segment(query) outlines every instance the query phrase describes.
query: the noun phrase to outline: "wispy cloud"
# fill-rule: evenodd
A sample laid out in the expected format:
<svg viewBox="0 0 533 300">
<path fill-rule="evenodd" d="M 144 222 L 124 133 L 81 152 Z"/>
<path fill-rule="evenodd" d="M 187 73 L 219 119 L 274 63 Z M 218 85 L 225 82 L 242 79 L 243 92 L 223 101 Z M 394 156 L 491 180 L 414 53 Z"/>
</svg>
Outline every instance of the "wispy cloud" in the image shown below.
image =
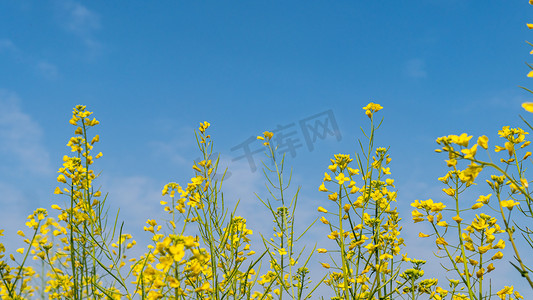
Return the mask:
<svg viewBox="0 0 533 300">
<path fill-rule="evenodd" d="M 7 253 L 14 253 L 14 250 L 20 247 L 24 247 L 24 245 L 21 238 L 16 235 L 16 229 L 24 229 L 27 215 L 29 215 L 29 211 L 30 202 L 21 190 L 10 184 L 0 181 L 0 204 L 2 208 L 0 211 L 0 229 L 5 229 L 4 235 L 2 238 L 2 242 L 7 248 Z"/>
<path fill-rule="evenodd" d="M 163 157 L 170 162 L 177 165 L 182 166 L 192 165 L 192 161 L 190 161 L 183 155 L 178 150 L 179 146 L 168 142 L 160 141 L 153 141 L 149 143 L 149 147 L 153 150 L 151 154 L 157 157 Z"/>
<path fill-rule="evenodd" d="M 50 80 L 54 80 L 58 78 L 59 74 L 58 69 L 55 65 L 45 61 L 40 61 L 37 65 L 37 70 L 41 76 L 42 75 L 45 78 Z"/>
<path fill-rule="evenodd" d="M 13 51 L 17 49 L 14 43 L 9 39 L 0 39 L 0 52 L 5 51 L 9 51 L 7 50 Z"/>
<path fill-rule="evenodd" d="M 167 161 L 178 166 L 191 168 L 193 161 L 186 157 L 185 153 L 199 153 L 197 147 L 193 132 L 194 132 L 194 128 L 189 126 L 178 126 L 175 121 L 167 118 L 160 118 L 162 119 L 152 120 L 151 126 L 169 137 L 163 140 L 159 139 L 150 141 L 148 145 L 151 149 L 150 153 L 157 158 L 163 158 Z"/>
<path fill-rule="evenodd" d="M 110 207 L 108 219 L 109 224 L 113 224 L 118 209 L 120 208 L 119 221 L 124 221 L 124 232 L 132 234 L 141 244 L 148 244 L 149 240 L 148 235 L 144 234 L 143 228 L 147 219 L 152 219 L 161 220 L 169 215 L 164 213 L 163 209 L 159 202 L 163 199 L 161 194 L 162 186 L 152 179 L 141 175 L 136 175 L 126 176 L 105 174 L 95 182 L 97 186 L 101 185 L 102 193 L 107 195 L 106 204 Z"/>
<path fill-rule="evenodd" d="M 94 36 L 96 31 L 102 28 L 101 27 L 100 16 L 95 12 L 89 9 L 85 6 L 75 1 L 67 0 L 57 1 L 58 13 L 60 22 L 64 29 L 78 37 L 93 54 L 101 49 L 102 45 Z"/>
<path fill-rule="evenodd" d="M 226 174 L 229 175 L 223 182 L 223 189 L 227 201 L 231 203 L 236 203 L 238 199 L 242 201 L 240 204 L 243 209 L 251 213 L 257 212 L 257 210 L 252 208 L 258 204 L 261 205 L 255 194 L 261 189 L 264 184 L 262 172 L 252 172 L 249 165 L 245 160 L 237 161 L 232 161 L 232 159 L 224 156 L 219 160 L 219 168 L 217 174 L 224 174 L 224 169 L 228 169 Z"/>
<path fill-rule="evenodd" d="M 100 29 L 100 19 L 96 14 L 79 3 L 68 1 L 63 3 L 65 4 L 64 8 L 68 12 L 66 25 L 69 30 L 75 33 L 80 35 L 84 35 L 91 34 L 93 30 Z"/>
<path fill-rule="evenodd" d="M 523 115 L 527 114 L 520 105 L 525 102 L 531 102 L 528 92 L 516 87 L 512 87 L 496 91 L 492 91 L 488 92 L 481 89 L 474 97 L 470 96 L 456 99 L 462 103 L 462 105 L 455 105 L 450 111 L 451 113 L 458 114 L 470 114 L 474 112 L 478 113 L 482 110 L 498 110 L 499 112 L 510 111 L 518 112 Z"/>
<path fill-rule="evenodd" d="M 0 54 L 4 53 L 6 55 L 16 57 L 16 61 L 18 61 L 26 65 L 35 70 L 38 75 L 43 77 L 46 79 L 53 80 L 57 79 L 59 75 L 59 71 L 57 66 L 45 60 L 38 60 L 34 58 L 26 53 L 16 45 L 12 40 L 8 39 L 0 39 Z"/>
<path fill-rule="evenodd" d="M 427 77 L 426 64 L 424 60 L 419 58 L 415 58 L 409 60 L 405 63 L 404 70 L 405 75 L 409 77 L 416 78 L 425 78 Z"/>
<path fill-rule="evenodd" d="M 42 143 L 43 135 L 43 131 L 40 125 L 29 115 L 23 112 L 19 106 L 20 101 L 16 94 L 5 90 L 0 90 L 0 152 L 5 160 L 9 160 L 14 159 L 22 170 L 35 174 L 42 175 L 49 175 L 53 172 L 51 166 L 50 160 L 48 152 Z"/>
</svg>

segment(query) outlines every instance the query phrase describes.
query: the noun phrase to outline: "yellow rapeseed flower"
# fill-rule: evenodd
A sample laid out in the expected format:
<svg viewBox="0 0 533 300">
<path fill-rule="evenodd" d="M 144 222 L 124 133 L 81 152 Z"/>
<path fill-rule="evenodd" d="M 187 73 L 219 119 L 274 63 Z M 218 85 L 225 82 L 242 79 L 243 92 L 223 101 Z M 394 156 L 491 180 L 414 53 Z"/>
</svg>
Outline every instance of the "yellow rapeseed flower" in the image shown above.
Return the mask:
<svg viewBox="0 0 533 300">
<path fill-rule="evenodd" d="M 529 183 L 526 178 L 521 178 L 520 182 L 521 182 L 522 185 L 526 188 L 528 188 L 529 184 Z"/>
<path fill-rule="evenodd" d="M 500 239 L 497 244 L 493 246 L 493 249 L 504 249 L 505 247 L 505 241 L 501 239 Z"/>
<path fill-rule="evenodd" d="M 354 194 L 358 192 L 360 189 L 356 186 L 355 185 L 351 187 L 350 194 Z"/>
<path fill-rule="evenodd" d="M 448 245 L 448 244 L 445 240 L 445 239 L 441 237 L 436 239 L 436 244 L 439 245 Z"/>
<path fill-rule="evenodd" d="M 380 255 L 379 259 L 382 260 L 388 260 L 393 258 L 393 256 L 389 253 L 385 253 L 381 255 Z"/>
<path fill-rule="evenodd" d="M 513 286 L 509 287 L 510 286 L 505 286 L 502 290 L 498 291 L 497 294 L 501 299 L 505 299 L 508 298 L 504 295 L 511 295 L 513 292 Z"/>
<path fill-rule="evenodd" d="M 477 152 L 477 148 L 478 144 L 474 144 L 470 149 L 462 149 L 461 152 L 466 155 L 463 157 L 467 159 L 470 158 L 474 158 Z"/>
<path fill-rule="evenodd" d="M 489 200 L 492 195 L 493 194 L 489 194 L 485 196 L 484 195 L 480 195 L 478 199 L 476 201 L 484 204 L 488 204 L 489 202 Z"/>
<path fill-rule="evenodd" d="M 328 238 L 333 240 L 339 237 L 339 233 L 337 231 L 333 231 L 332 233 L 327 236 Z"/>
<path fill-rule="evenodd" d="M 61 174 L 57 177 L 57 181 L 63 183 L 67 183 L 65 176 L 62 174 Z"/>
<path fill-rule="evenodd" d="M 323 181 L 331 181 L 331 177 L 328 173 L 324 173 L 324 177 Z"/>
<path fill-rule="evenodd" d="M 192 167 L 195 171 L 199 172 L 203 172 L 202 171 L 195 163 Z"/>
<path fill-rule="evenodd" d="M 473 136 L 469 136 L 465 133 L 463 133 L 459 136 L 452 136 L 452 142 L 456 143 L 456 144 L 461 146 L 468 147 L 469 141 L 472 137 Z"/>
<path fill-rule="evenodd" d="M 474 210 L 475 210 L 480 208 L 484 206 L 484 204 L 480 202 L 479 202 L 475 204 L 470 208 Z"/>
<path fill-rule="evenodd" d="M 422 222 L 426 219 L 423 219 L 422 216 L 424 215 L 417 210 L 413 210 L 415 211 L 412 211 L 412 216 L 413 220 L 415 223 Z"/>
<path fill-rule="evenodd" d="M 480 254 L 484 254 L 485 253 L 492 248 L 491 245 L 487 245 L 478 247 L 478 251 Z"/>
<path fill-rule="evenodd" d="M 526 153 L 523 157 L 522 159 L 524 160 L 531 156 L 532 154 L 532 152 L 528 152 L 530 151 L 526 152 Z"/>
<path fill-rule="evenodd" d="M 451 188 L 449 188 L 445 189 L 447 188 L 441 190 L 448 195 L 453 197 L 455 194 L 455 189 Z"/>
<path fill-rule="evenodd" d="M 492 263 L 488 265 L 487 268 L 487 273 L 489 273 L 495 269 L 494 265 L 492 264 L 494 263 Z"/>
<path fill-rule="evenodd" d="M 503 258 L 503 253 L 500 251 L 497 252 L 497 253 L 493 255 L 491 259 L 494 260 Z"/>
<path fill-rule="evenodd" d="M 521 204 L 519 202 L 515 202 L 511 199 L 509 200 L 505 200 L 500 202 L 501 206 L 506 208 L 510 210 L 512 210 L 514 206 Z"/>
<path fill-rule="evenodd" d="M 274 134 L 273 132 L 272 132 L 267 131 L 263 132 L 263 134 L 266 140 L 267 139 L 272 139 Z"/>
<path fill-rule="evenodd" d="M 372 102 L 370 102 L 367 106 L 363 107 L 363 110 L 365 110 L 365 113 L 369 118 L 372 117 L 373 113 L 374 113 L 384 108 L 380 105 Z"/>
<path fill-rule="evenodd" d="M 487 150 L 488 148 L 488 137 L 484 135 L 482 136 L 480 136 L 477 141 L 477 144 L 483 148 L 483 149 Z"/>
<path fill-rule="evenodd" d="M 199 292 L 209 290 L 210 286 L 210 283 L 208 282 L 204 282 L 201 286 L 195 289 L 195 292 Z"/>
<path fill-rule="evenodd" d="M 533 102 L 524 102 L 526 103 L 522 103 L 522 106 L 526 111 L 531 112 L 533 113 Z M 529 75 L 532 74 L 533 71 L 530 71 L 528 75 L 528 77 L 533 77 Z"/>
<path fill-rule="evenodd" d="M 91 141 L 91 145 L 92 145 L 97 142 L 99 142 L 99 135 L 95 135 L 95 136 Z"/>
<path fill-rule="evenodd" d="M 338 199 L 338 195 L 336 191 L 335 193 L 333 193 L 329 195 L 328 194 L 328 199 L 334 201 L 336 201 Z"/>
<path fill-rule="evenodd" d="M 485 271 L 484 268 L 480 268 L 476 273 L 476 277 L 478 278 L 482 278 Z"/>
<path fill-rule="evenodd" d="M 345 177 L 344 173 L 340 173 L 339 175 L 334 178 L 338 181 L 339 186 L 340 185 L 343 185 L 345 182 L 350 180 L 350 178 L 346 177 Z"/>
<path fill-rule="evenodd" d="M 343 209 L 347 214 L 352 206 L 350 204 L 346 204 L 343 206 Z"/>
<path fill-rule="evenodd" d="M 446 221 L 441 221 L 436 224 L 438 226 L 444 227 L 448 227 L 448 225 Z"/>
<path fill-rule="evenodd" d="M 206 129 L 210 126 L 210 123 L 209 123 L 206 121 L 202 123 L 200 122 L 199 132 L 200 131 L 202 133 L 204 133 Z"/>
<path fill-rule="evenodd" d="M 459 216 L 457 215 L 451 218 L 458 223 L 460 223 L 463 219 Z"/>
<path fill-rule="evenodd" d="M 355 175 L 359 174 L 360 170 L 359 172 L 359 169 L 354 169 L 350 167 L 347 167 L 347 169 L 350 175 Z"/>
<path fill-rule="evenodd" d="M 457 160 L 455 159 L 451 159 L 449 160 L 445 160 L 445 163 L 446 161 L 448 167 L 453 167 L 457 164 Z"/>
<path fill-rule="evenodd" d="M 444 289 L 439 286 L 438 286 L 435 291 L 435 292 L 444 296 L 446 296 L 448 293 L 448 291 Z"/>
</svg>

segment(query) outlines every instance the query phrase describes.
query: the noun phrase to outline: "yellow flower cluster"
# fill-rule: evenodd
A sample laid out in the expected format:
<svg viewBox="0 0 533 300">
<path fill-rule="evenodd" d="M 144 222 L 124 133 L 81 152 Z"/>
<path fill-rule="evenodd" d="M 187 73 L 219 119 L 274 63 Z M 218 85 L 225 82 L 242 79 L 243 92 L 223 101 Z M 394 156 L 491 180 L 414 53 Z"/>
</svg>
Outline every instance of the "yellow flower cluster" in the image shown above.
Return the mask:
<svg viewBox="0 0 533 300">
<path fill-rule="evenodd" d="M 222 224 L 226 218 L 226 212 L 220 210 L 218 199 L 219 188 L 214 178 L 218 162 L 213 162 L 210 152 L 212 148 L 210 137 L 206 132 L 211 124 L 207 122 L 200 123 L 198 141 L 204 159 L 192 165 L 195 174 L 185 188 L 174 182 L 166 184 L 162 191 L 162 196 L 169 196 L 171 200 L 159 202 L 172 217 L 168 222 L 172 233 L 167 235 L 163 234 L 162 227 L 154 220 L 148 220 L 144 230 L 153 233 L 152 239 L 155 244 L 148 247 L 153 250 L 136 261 L 133 271 L 137 285 L 144 284 L 148 299 L 159 299 L 169 292 L 178 297 L 199 297 L 203 299 L 209 299 L 220 293 L 234 295 L 246 293 L 250 289 L 251 277 L 256 272 L 252 269 L 241 271 L 240 267 L 247 258 L 255 253 L 250 247 L 250 236 L 254 232 L 246 227 L 246 218 L 232 216 L 227 224 Z M 197 222 L 200 233 L 199 237 L 182 235 L 188 224 Z M 177 221 L 183 217 L 183 226 L 180 231 Z M 201 243 L 206 246 L 200 248 Z"/>
<path fill-rule="evenodd" d="M 372 102 L 370 102 L 367 106 L 363 107 L 363 110 L 365 110 L 365 114 L 370 118 L 372 117 L 374 113 L 384 108 L 380 105 Z"/>
<path fill-rule="evenodd" d="M 339 253 L 339 262 L 333 261 L 335 267 L 325 261 L 320 264 L 325 268 L 335 270 L 330 272 L 328 277 L 324 282 L 333 289 L 338 297 L 344 299 L 349 295 L 353 295 L 358 299 L 367 299 L 384 292 L 380 287 L 382 283 L 387 281 L 394 282 L 398 276 L 397 265 L 393 258 L 399 254 L 404 241 L 400 236 L 401 227 L 397 224 L 400 220 L 397 210 L 391 206 L 396 201 L 397 193 L 389 189 L 394 188 L 394 179 L 384 177 L 391 174 L 388 165 L 391 161 L 386 148 L 367 149 L 363 156 L 368 158 L 366 167 L 362 163 L 358 154 L 355 159 L 347 154 L 337 154 L 330 161 L 331 163 L 318 190 L 328 194 L 327 198 L 334 202 L 332 211 L 319 205 L 317 210 L 331 217 L 320 216 L 320 221 L 329 227 L 330 231 L 327 237 L 338 245 L 336 249 L 318 248 L 317 253 Z M 382 105 L 370 103 L 362 109 L 371 119 L 374 113 L 382 109 Z M 357 168 L 349 166 L 354 160 L 358 163 Z M 375 128 L 372 122 L 372 134 L 366 134 L 373 138 Z M 362 184 L 358 186 L 355 181 L 361 180 Z M 372 144 L 373 140 L 368 141 Z"/>
<path fill-rule="evenodd" d="M 438 180 L 448 186 L 441 190 L 452 199 L 454 206 L 448 209 L 444 203 L 434 203 L 431 199 L 424 201 L 416 201 L 410 205 L 416 208 L 412 213 L 414 223 L 427 221 L 431 223 L 434 233 L 430 234 L 419 233 L 419 237 L 426 237 L 435 236 L 435 242 L 438 250 L 444 250 L 450 261 L 469 293 L 463 297 L 470 299 L 476 290 L 482 290 L 484 276 L 495 269 L 494 261 L 503 258 L 503 252 L 499 251 L 505 248 L 505 243 L 503 239 L 496 240 L 495 234 L 507 232 L 511 240 L 516 255 L 518 256 L 512 236 L 514 230 L 510 230 L 508 219 L 503 209 L 511 210 L 520 203 L 513 194 L 521 194 L 527 196 L 528 181 L 524 176 L 523 161 L 532 155 L 529 151 L 522 155 L 518 155 L 518 150 L 526 147 L 531 143 L 524 138 L 528 133 L 520 128 L 511 128 L 505 125 L 498 133 L 500 137 L 506 140 L 503 146 L 495 146 L 494 152 L 506 151 L 508 158 L 499 160 L 506 165 L 515 167 L 518 171 L 518 176 L 511 176 L 493 162 L 479 159 L 478 147 L 488 151 L 488 137 L 483 135 L 478 138 L 476 144 L 468 146 L 472 137 L 464 133 L 460 135 L 451 135 L 440 137 L 435 141 L 442 147 L 434 151 L 448 153 L 447 166 L 453 168 Z M 468 188 L 475 184 L 476 179 L 483 169 L 488 167 L 493 168 L 501 172 L 501 176 L 493 175 L 486 181 L 492 189 L 493 193 L 479 196 L 475 203 L 460 201 L 460 195 Z M 488 205 L 493 194 L 495 194 L 501 217 L 506 229 L 502 229 L 495 218 L 483 213 L 476 214 L 474 219 L 469 223 L 464 223 L 464 210 L 478 210 Z M 449 239 L 444 237 L 450 228 L 456 228 L 460 239 Z M 454 225 L 449 225 L 444 219 L 443 215 L 444 211 L 450 211 Z M 510 189 L 510 198 L 502 200 L 502 193 L 505 186 Z M 469 162 L 468 166 L 463 170 L 458 169 L 458 163 L 461 159 Z M 503 295 L 510 295 L 505 288 L 496 294 L 503 299 Z M 459 251 L 458 255 L 452 255 L 452 251 Z M 517 299 L 521 297 L 518 293 L 514 295 Z M 490 255 L 488 251 L 498 251 Z M 524 267 L 519 258 L 520 267 Z"/>
<path fill-rule="evenodd" d="M 169 196 L 160 202 L 169 218 L 163 224 L 153 219 L 147 219 L 144 231 L 151 234 L 152 242 L 141 257 L 127 260 L 126 252 L 138 245 L 133 236 L 122 231 L 122 226 L 107 230 L 104 211 L 105 198 L 93 182 L 97 177 L 91 166 L 102 154 L 92 156 L 93 146 L 101 140 L 99 135 L 89 136 L 89 129 L 99 123 L 83 105 L 75 106 L 70 123 L 75 126 L 74 135 L 68 142 L 72 156 L 65 155 L 56 181 L 61 185 L 53 192 L 68 199 L 64 205 L 54 204 L 50 207 L 58 212 L 57 221 L 49 216 L 47 209 L 36 209 L 27 219 L 26 225 L 33 234 L 17 231 L 28 247 L 19 248 L 8 258 L 17 264 L 14 268 L 5 259 L 5 247 L 0 243 L 0 298 L 5 299 L 26 299 L 34 296 L 39 289 L 31 285 L 30 279 L 39 275 L 24 263 L 30 256 L 48 266 L 50 271 L 44 274 L 42 292 L 50 299 L 168 299 L 219 299 L 223 297 L 255 299 L 280 299 L 285 295 L 300 299 L 310 283 L 308 262 L 295 247 L 297 240 L 293 227 L 297 193 L 289 203 L 285 202 L 287 186 L 283 181 L 283 161 L 278 165 L 275 148 L 270 144 L 275 134 L 268 131 L 257 137 L 268 150 L 267 155 L 274 161 L 276 180 L 267 179 L 279 195 L 271 193 L 280 204 L 277 208 L 260 199 L 272 213 L 275 225 L 273 238 L 263 240 L 266 250 L 256 258 L 251 243 L 252 230 L 248 228 L 246 219 L 226 210 L 220 188 L 221 182 L 215 177 L 219 159 L 212 156 L 213 143 L 207 131 L 211 124 L 202 121 L 196 135 L 202 158 L 192 164 L 193 174 L 186 186 L 171 181 L 162 188 L 162 196 Z M 332 261 L 320 261 L 321 265 L 328 273 L 322 281 L 336 293 L 334 299 L 393 299 L 403 295 L 427 295 L 431 299 L 475 299 L 474 295 L 484 290 L 482 281 L 496 268 L 495 263 L 503 258 L 506 245 L 513 248 L 518 261 L 517 269 L 529 280 L 527 269 L 520 258 L 513 236 L 514 230 L 510 225 L 512 209 L 523 211 L 531 199 L 523 163 L 532 153 L 518 154 L 530 144 L 525 138 L 528 133 L 519 128 L 503 127 L 498 134 L 507 141 L 504 145 L 495 147 L 496 152 L 506 151 L 509 156 L 501 162 L 518 170 L 515 176 L 491 162 L 480 161 L 479 149 L 488 150 L 488 137 L 480 136 L 474 146 L 469 145 L 472 137 L 465 133 L 438 138 L 437 143 L 443 147 L 436 152 L 447 152 L 450 171 L 438 179 L 447 186 L 441 190 L 453 200 L 445 204 L 431 199 L 413 202 L 412 218 L 415 223 L 426 222 L 434 231 L 430 234 L 418 233 L 421 238 L 433 237 L 437 248 L 448 258 L 459 279 L 450 279 L 450 290 L 439 287 L 437 278 L 424 279 L 423 260 L 409 258 L 400 253 L 405 241 L 401 237 L 400 217 L 394 204 L 397 196 L 389 165 L 391 161 L 387 148 L 373 148 L 376 127 L 373 121 L 374 114 L 383 108 L 380 104 L 370 103 L 363 108 L 371 123 L 368 147 L 361 155 L 337 154 L 331 159 L 318 190 L 325 193 L 328 200 L 318 207 L 321 222 L 328 227 L 327 239 L 335 246 L 315 247 L 311 252 L 328 255 Z M 473 185 L 483 169 L 489 167 L 499 170 L 501 175 L 491 175 L 487 182 L 494 192 L 479 196 L 474 203 L 459 200 L 465 190 Z M 506 286 L 494 294 L 502 299 L 524 299 L 514 288 Z M 483 207 L 498 203 L 501 221 L 482 212 Z M 260 272 L 260 260 L 266 256 L 271 266 L 267 272 Z M 133 280 L 127 285 L 123 269 L 127 264 Z M 457 169 L 461 159 L 470 162 L 464 170 Z M 185 234 L 191 225 L 196 226 L 194 235 Z M 466 214 L 465 210 L 476 210 L 477 214 Z M 510 239 L 497 238 L 504 232 Z M 314 289 L 303 298 L 311 299 Z M 458 230 L 455 236 L 446 235 L 453 230 Z M 401 267 L 401 262 L 409 263 L 411 267 Z M 256 283 L 262 291 L 253 290 Z"/>
</svg>

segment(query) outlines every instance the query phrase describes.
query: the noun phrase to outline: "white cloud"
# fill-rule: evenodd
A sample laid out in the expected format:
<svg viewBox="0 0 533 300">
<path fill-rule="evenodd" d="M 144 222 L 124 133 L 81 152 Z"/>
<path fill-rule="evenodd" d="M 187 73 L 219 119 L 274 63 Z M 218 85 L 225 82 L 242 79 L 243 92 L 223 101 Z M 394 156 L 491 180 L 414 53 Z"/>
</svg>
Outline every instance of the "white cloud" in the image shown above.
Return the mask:
<svg viewBox="0 0 533 300">
<path fill-rule="evenodd" d="M 502 111 L 511 110 L 519 111 L 523 115 L 528 114 L 522 109 L 521 104 L 525 102 L 531 102 L 530 94 L 526 91 L 519 88 L 515 88 L 513 87 L 494 92 L 492 91 L 488 94 L 482 90 L 477 97 L 473 99 L 470 98 L 466 99 L 459 99 L 463 105 L 459 106 L 454 106 L 452 112 L 459 113 L 468 114 L 481 109 L 493 109 Z"/>
<path fill-rule="evenodd" d="M 69 0 L 58 1 L 58 12 L 61 23 L 65 30 L 77 36 L 85 45 L 90 50 L 94 52 L 98 51 L 102 48 L 102 44 L 94 37 L 94 33 L 101 28 L 100 16 L 96 13 L 85 6 L 77 2 Z"/>
<path fill-rule="evenodd" d="M 129 220 L 135 221 L 136 224 L 142 224 L 149 218 L 153 218 L 160 213 L 160 206 L 159 202 L 162 198 L 161 191 L 163 187 L 158 185 L 155 181 L 147 177 L 141 176 L 114 176 L 112 177 L 102 176 L 100 183 L 104 194 L 108 192 L 108 201 L 113 207 L 121 209 L 121 215 Z"/>
<path fill-rule="evenodd" d="M 16 50 L 16 47 L 12 41 L 8 39 L 0 39 L 0 52 L 1 52 L 5 50 Z"/>
<path fill-rule="evenodd" d="M 42 143 L 43 135 L 43 131 L 40 125 L 33 120 L 31 116 L 21 111 L 19 104 L 20 100 L 14 93 L 3 90 L 0 90 L 0 153 L 2 153 L 3 158 L 8 160 L 15 159 L 20 167 L 20 168 L 33 174 L 46 175 L 50 175 L 52 171 L 48 152 Z"/>
<path fill-rule="evenodd" d="M 404 68 L 404 72 L 408 77 L 417 78 L 425 78 L 427 77 L 426 64 L 424 60 L 419 58 L 414 58 L 416 59 L 411 59 L 406 62 Z"/>
<path fill-rule="evenodd" d="M 123 232 L 131 234 L 139 242 L 139 247 L 132 252 L 136 254 L 140 254 L 150 242 L 150 235 L 144 232 L 143 228 L 146 224 L 147 219 L 155 219 L 159 224 L 163 218 L 167 218 L 168 214 L 163 211 L 163 207 L 158 203 L 163 199 L 161 192 L 163 186 L 154 180 L 147 177 L 138 175 L 126 176 L 104 174 L 95 181 L 95 186 L 100 187 L 103 195 L 107 195 L 105 206 L 109 208 L 109 212 L 107 221 L 109 226 L 113 226 L 118 211 L 120 208 L 117 226 L 118 228 L 123 220 L 124 224 Z"/>
<path fill-rule="evenodd" d="M 151 150 L 152 155 L 158 158 L 163 158 L 167 161 L 181 167 L 185 167 L 190 168 L 195 157 L 189 158 L 183 153 L 191 153 L 199 154 L 198 147 L 193 133 L 195 129 L 189 126 L 177 126 L 175 120 L 164 118 L 161 119 L 153 120 L 151 125 L 154 129 L 168 134 L 168 139 L 162 140 L 154 140 L 149 142 L 148 144 Z"/>
<path fill-rule="evenodd" d="M 176 144 L 163 141 L 153 141 L 148 144 L 152 149 L 152 154 L 158 157 L 163 157 L 170 162 L 177 165 L 182 166 L 192 165 L 192 161 L 190 161 L 177 150 L 181 147 Z"/>
<path fill-rule="evenodd" d="M 20 237 L 15 234 L 18 229 L 24 230 L 28 228 L 25 226 L 26 218 L 32 211 L 29 206 L 30 202 L 21 190 L 8 183 L 0 181 L 0 205 L 2 208 L 0 211 L 0 229 L 4 229 L 4 235 L 1 242 L 7 247 L 7 253 L 14 253 L 15 249 L 24 246 Z"/>
<path fill-rule="evenodd" d="M 40 61 L 37 65 L 37 69 L 40 74 L 47 79 L 52 80 L 57 79 L 59 74 L 57 67 L 53 64 L 49 63 L 45 61 Z"/>
<path fill-rule="evenodd" d="M 7 39 L 0 39 L 0 53 L 4 52 L 12 55 L 16 55 L 18 60 L 23 63 L 28 65 L 36 70 L 38 74 L 44 77 L 44 78 L 52 80 L 57 78 L 59 73 L 57 66 L 48 62 L 43 60 L 37 61 L 30 56 L 22 52 L 11 40 Z"/>
<path fill-rule="evenodd" d="M 22 191 L 18 190 L 14 186 L 4 182 L 0 181 L 0 195 L 3 195 L 0 198 L 0 204 L 2 207 L 1 213 L 6 216 L 19 216 L 23 214 L 24 210 L 24 205 L 20 205 L 28 202 Z M 4 219 L 2 216 L 2 223 L 7 224 Z M 26 218 L 22 218 L 23 221 Z"/>
<path fill-rule="evenodd" d="M 7 39 L 0 39 L 0 53 L 4 53 L 16 56 L 17 61 L 21 62 L 36 70 L 38 74 L 49 80 L 53 80 L 57 78 L 59 74 L 57 66 L 44 60 L 35 60 L 32 56 L 25 53 L 14 44 L 11 40 Z"/>
<path fill-rule="evenodd" d="M 79 3 L 72 1 L 65 1 L 64 4 L 64 8 L 67 13 L 67 18 L 66 23 L 67 29 L 77 34 L 81 35 L 90 34 L 94 30 L 100 28 L 100 21 L 99 16 Z"/>
</svg>

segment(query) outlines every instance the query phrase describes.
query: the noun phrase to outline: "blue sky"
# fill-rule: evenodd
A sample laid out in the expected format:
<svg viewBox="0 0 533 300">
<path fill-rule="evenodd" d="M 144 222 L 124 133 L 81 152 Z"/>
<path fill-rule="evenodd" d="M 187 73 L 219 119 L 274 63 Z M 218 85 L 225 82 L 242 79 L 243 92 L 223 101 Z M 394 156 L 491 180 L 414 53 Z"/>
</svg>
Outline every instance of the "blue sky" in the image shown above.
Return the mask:
<svg viewBox="0 0 533 300">
<path fill-rule="evenodd" d="M 395 1 L 379 2 L 347 1 L 309 1 L 303 2 L 271 1 L 192 2 L 172 1 L 114 3 L 107 1 L 82 2 L 58 0 L 54 1 L 0 1 L 0 127 L 0 191 L 4 229 L 18 223 L 36 207 L 64 201 L 53 195 L 56 171 L 68 149 L 64 146 L 75 129 L 67 123 L 76 104 L 86 105 L 101 122 L 95 131 L 102 138 L 98 148 L 105 156 L 94 166 L 103 172 L 99 182 L 114 208 L 120 206 L 128 228 L 141 237 L 145 219 L 162 215 L 158 205 L 162 186 L 170 181 L 186 183 L 192 174 L 192 161 L 198 157 L 193 131 L 201 121 L 210 121 L 216 150 L 221 156 L 221 164 L 233 174 L 226 181 L 226 195 L 229 203 L 241 198 L 240 214 L 250 219 L 250 227 L 258 232 L 267 232 L 271 227 L 262 225 L 269 217 L 253 193 L 265 193 L 261 171 L 253 172 L 245 159 L 234 160 L 243 153 L 233 148 L 266 130 L 290 125 L 302 145 L 287 161 L 294 171 L 294 184 L 302 187 L 300 214 L 304 223 L 317 217 L 316 207 L 328 202 L 326 196 L 317 192 L 330 157 L 338 153 L 352 153 L 358 149 L 357 139 L 362 138 L 359 127 L 368 128 L 368 119 L 361 108 L 371 101 L 379 103 L 385 108 L 378 114 L 386 119 L 378 135 L 378 146 L 390 146 L 392 176 L 396 181 L 399 194 L 398 208 L 404 215 L 406 234 L 416 246 L 421 242 L 411 237 L 420 229 L 410 222 L 410 203 L 416 199 L 444 199 L 437 178 L 445 173 L 444 157 L 435 153 L 435 139 L 440 136 L 465 132 L 477 136 L 485 134 L 494 141 L 503 125 L 522 126 L 518 114 L 528 117 L 519 105 L 531 96 L 517 86 L 529 86 L 527 75 L 530 46 L 525 43 L 533 34 L 527 27 L 533 8 L 524 1 Z M 300 121 L 328 111 L 338 127 L 338 135 L 316 139 L 312 151 L 304 140 Z M 514 272 L 502 263 L 502 280 L 510 281 Z M 324 239 L 325 228 L 318 227 L 309 240 Z M 426 254 L 429 260 L 434 249 L 428 242 Z M 6 237 L 14 246 L 13 234 L 6 231 Z M 258 164 L 263 156 L 257 153 L 254 158 Z"/>
</svg>

